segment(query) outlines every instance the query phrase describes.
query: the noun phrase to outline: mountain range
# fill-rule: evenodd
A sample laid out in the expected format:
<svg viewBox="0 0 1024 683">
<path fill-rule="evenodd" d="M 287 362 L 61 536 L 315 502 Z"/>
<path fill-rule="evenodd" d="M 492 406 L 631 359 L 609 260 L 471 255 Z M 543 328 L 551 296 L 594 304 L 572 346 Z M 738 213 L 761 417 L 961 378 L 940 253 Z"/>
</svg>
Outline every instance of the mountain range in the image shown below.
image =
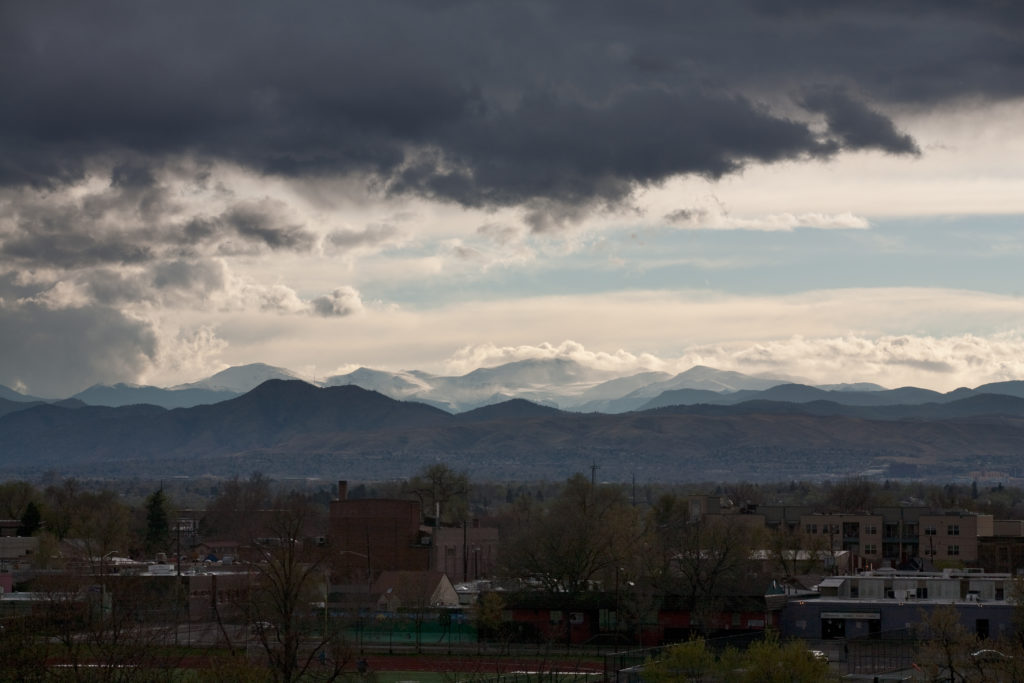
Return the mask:
<svg viewBox="0 0 1024 683">
<path fill-rule="evenodd" d="M 697 365 L 677 375 L 651 370 L 626 375 L 587 366 L 569 359 L 538 359 L 518 361 L 473 371 L 461 376 L 436 375 L 416 370 L 395 372 L 361 368 L 346 374 L 328 376 L 315 384 L 322 387 L 355 386 L 381 393 L 391 399 L 424 403 L 454 414 L 518 398 L 559 409 L 577 412 L 621 413 L 675 405 L 731 405 L 756 400 L 802 403 L 826 401 L 848 406 L 917 405 L 927 403 L 945 403 L 984 393 L 1024 397 L 1024 382 L 1014 381 L 986 384 L 973 389 L 961 388 L 945 393 L 912 387 L 889 389 L 870 383 L 813 386 L 785 377 L 754 376 Z M 69 397 L 89 405 L 113 407 L 146 404 L 170 409 L 218 403 L 242 395 L 266 381 L 300 379 L 297 374 L 284 368 L 259 363 L 232 367 L 195 382 L 165 388 L 130 384 L 95 385 Z M 0 385 L 0 399 L 19 402 L 43 401 L 37 397 L 24 395 Z"/>
<path fill-rule="evenodd" d="M 93 406 L 75 398 L 57 403 L 0 401 L 0 477 L 31 477 L 50 470 L 66 475 L 109 477 L 221 476 L 258 471 L 271 475 L 375 480 L 404 477 L 440 460 L 477 478 L 517 480 L 556 479 L 598 465 L 604 480 L 676 481 L 773 480 L 858 476 L 949 480 L 967 477 L 1006 480 L 1024 477 L 1019 448 L 1024 441 L 1024 397 L 967 390 L 933 395 L 942 399 L 916 404 L 870 405 L 862 395 L 876 392 L 814 389 L 789 384 L 751 392 L 751 397 L 774 393 L 797 401 L 754 398 L 733 403 L 677 404 L 618 414 L 570 412 L 516 398 L 454 414 L 422 402 L 398 400 L 354 385 L 319 387 L 300 381 L 273 379 L 240 396 L 212 404 L 169 409 L 153 405 Z M 820 398 L 851 395 L 859 406 Z M 1021 392 L 1020 383 L 1000 383 L 997 390 Z M 479 384 L 493 387 L 494 375 L 479 374 Z M 895 390 L 894 396 L 923 397 L 915 392 Z"/>
</svg>

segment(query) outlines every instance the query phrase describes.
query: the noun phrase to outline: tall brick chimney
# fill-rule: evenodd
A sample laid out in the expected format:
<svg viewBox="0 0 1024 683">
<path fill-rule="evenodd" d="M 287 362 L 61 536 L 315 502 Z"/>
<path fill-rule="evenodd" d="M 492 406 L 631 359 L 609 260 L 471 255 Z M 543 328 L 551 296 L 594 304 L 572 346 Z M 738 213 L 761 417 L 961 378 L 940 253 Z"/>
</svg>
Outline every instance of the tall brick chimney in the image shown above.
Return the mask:
<svg viewBox="0 0 1024 683">
<path fill-rule="evenodd" d="M 338 485 L 338 490 L 339 500 L 343 501 L 347 500 L 347 492 L 348 484 L 347 480 L 339 480 Z"/>
</svg>

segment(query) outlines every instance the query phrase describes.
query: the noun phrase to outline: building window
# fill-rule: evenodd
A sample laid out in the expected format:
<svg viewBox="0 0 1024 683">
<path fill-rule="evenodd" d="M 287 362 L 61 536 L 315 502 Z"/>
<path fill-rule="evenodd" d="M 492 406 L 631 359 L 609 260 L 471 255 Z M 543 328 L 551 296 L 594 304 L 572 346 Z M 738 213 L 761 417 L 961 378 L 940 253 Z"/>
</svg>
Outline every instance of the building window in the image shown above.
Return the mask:
<svg viewBox="0 0 1024 683">
<path fill-rule="evenodd" d="M 959 524 L 949 524 L 947 527 L 947 534 L 951 536 L 959 536 L 960 532 Z"/>
<path fill-rule="evenodd" d="M 807 524 L 805 527 L 805 532 L 809 534 L 813 534 L 817 533 L 817 524 Z"/>
<path fill-rule="evenodd" d="M 877 544 L 864 544 L 864 555 L 873 555 L 877 554 Z"/>
<path fill-rule="evenodd" d="M 953 545 L 947 546 L 947 556 L 957 556 L 960 554 L 960 550 L 959 545 Z"/>
<path fill-rule="evenodd" d="M 924 534 L 927 535 L 936 535 L 936 527 L 933 525 L 929 525 L 924 528 Z"/>
<path fill-rule="evenodd" d="M 877 535 L 877 526 L 873 524 L 866 524 L 865 527 L 865 535 Z"/>
</svg>

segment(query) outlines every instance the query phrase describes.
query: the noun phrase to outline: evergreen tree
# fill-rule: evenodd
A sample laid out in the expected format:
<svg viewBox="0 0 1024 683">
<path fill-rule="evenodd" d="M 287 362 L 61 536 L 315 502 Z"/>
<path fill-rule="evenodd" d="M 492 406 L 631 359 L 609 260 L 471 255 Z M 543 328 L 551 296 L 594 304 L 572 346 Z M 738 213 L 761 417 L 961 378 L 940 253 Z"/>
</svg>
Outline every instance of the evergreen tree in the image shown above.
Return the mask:
<svg viewBox="0 0 1024 683">
<path fill-rule="evenodd" d="M 153 553 L 164 550 L 168 547 L 170 539 L 170 528 L 166 506 L 167 501 L 161 487 L 146 499 L 146 518 L 147 522 L 145 540 L 146 553 Z"/>
<path fill-rule="evenodd" d="M 41 514 L 39 509 L 34 502 L 30 501 L 27 505 L 23 514 L 20 520 L 20 526 L 17 532 L 18 536 L 28 537 L 33 535 L 41 526 Z"/>
</svg>

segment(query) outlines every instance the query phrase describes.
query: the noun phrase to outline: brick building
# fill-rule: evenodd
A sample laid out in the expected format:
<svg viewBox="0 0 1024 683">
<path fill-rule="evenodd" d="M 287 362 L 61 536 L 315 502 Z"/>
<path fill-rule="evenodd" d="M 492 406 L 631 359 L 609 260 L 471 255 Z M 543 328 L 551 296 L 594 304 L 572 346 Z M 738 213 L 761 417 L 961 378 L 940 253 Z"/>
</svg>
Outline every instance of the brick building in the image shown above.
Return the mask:
<svg viewBox="0 0 1024 683">
<path fill-rule="evenodd" d="M 347 481 L 339 481 L 339 499 L 330 504 L 328 541 L 335 557 L 334 566 L 340 577 L 354 582 L 371 581 L 383 571 L 442 571 L 453 581 L 466 581 L 492 575 L 496 561 L 498 544 L 498 529 L 481 526 L 475 521 L 465 526 L 443 527 L 426 523 L 418 501 L 399 499 L 349 499 Z"/>
</svg>

